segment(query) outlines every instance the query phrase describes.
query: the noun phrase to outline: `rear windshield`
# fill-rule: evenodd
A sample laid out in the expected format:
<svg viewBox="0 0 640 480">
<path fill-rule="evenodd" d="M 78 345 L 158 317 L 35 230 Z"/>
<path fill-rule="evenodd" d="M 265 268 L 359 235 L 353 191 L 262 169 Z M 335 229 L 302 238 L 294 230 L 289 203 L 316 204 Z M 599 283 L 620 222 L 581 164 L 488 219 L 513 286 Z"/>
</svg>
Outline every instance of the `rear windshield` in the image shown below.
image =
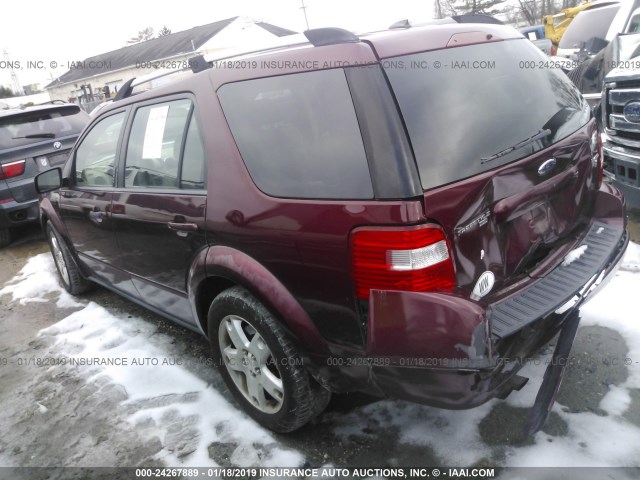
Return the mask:
<svg viewBox="0 0 640 480">
<path fill-rule="evenodd" d="M 38 111 L 28 111 L 0 118 L 0 148 L 12 148 L 80 133 L 91 118 L 77 106 L 66 106 L 61 108 L 45 109 Z"/>
<path fill-rule="evenodd" d="M 531 154 L 556 142 L 574 132 L 587 123 L 590 117 L 589 107 L 575 87 L 561 70 L 544 68 L 548 58 L 529 41 L 523 39 L 483 44 L 404 56 L 385 62 L 385 69 L 397 99 L 408 130 L 418 165 L 423 188 L 428 189 L 472 176 Z"/>
<path fill-rule="evenodd" d="M 585 10 L 579 13 L 571 23 L 560 40 L 559 44 L 559 48 L 565 49 L 578 48 L 582 42 L 586 42 L 592 38 L 598 38 L 605 39 L 609 28 L 614 18 L 620 7 L 619 3 L 614 5 L 596 8 L 592 10 Z"/>
</svg>

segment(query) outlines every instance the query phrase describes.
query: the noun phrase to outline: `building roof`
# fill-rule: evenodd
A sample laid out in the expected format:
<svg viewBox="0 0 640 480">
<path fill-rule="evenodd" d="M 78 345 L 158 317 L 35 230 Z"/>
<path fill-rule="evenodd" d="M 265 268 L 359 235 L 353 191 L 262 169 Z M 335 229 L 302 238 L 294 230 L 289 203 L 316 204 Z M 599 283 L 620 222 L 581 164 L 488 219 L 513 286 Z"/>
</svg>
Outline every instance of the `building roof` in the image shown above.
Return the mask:
<svg viewBox="0 0 640 480">
<path fill-rule="evenodd" d="M 280 27 L 264 22 L 256 22 L 256 26 L 257 25 L 271 33 L 276 36 L 281 37 L 296 34 L 297 32 Z"/>
<path fill-rule="evenodd" d="M 152 39 L 128 46 L 109 52 L 87 58 L 76 68 L 70 70 L 49 84 L 45 88 L 80 80 L 100 74 L 118 70 L 132 66 L 139 62 L 148 62 L 170 58 L 182 54 L 186 54 L 198 49 L 232 22 L 239 17 L 234 17 L 204 25 Z M 262 24 L 262 28 L 267 29 L 271 28 L 288 32 L 288 30 L 268 24 Z M 95 65 L 108 65 L 108 68 L 96 68 Z M 95 66 L 91 69 L 89 65 Z"/>
</svg>

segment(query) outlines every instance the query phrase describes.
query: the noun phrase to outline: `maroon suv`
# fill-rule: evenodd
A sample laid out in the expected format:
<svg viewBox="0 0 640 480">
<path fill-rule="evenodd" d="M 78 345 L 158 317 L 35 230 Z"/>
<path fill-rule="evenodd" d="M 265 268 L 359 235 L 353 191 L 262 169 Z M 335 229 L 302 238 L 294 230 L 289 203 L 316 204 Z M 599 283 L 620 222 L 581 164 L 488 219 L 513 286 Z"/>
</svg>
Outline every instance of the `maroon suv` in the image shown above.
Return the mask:
<svg viewBox="0 0 640 480">
<path fill-rule="evenodd" d="M 219 62 L 193 62 L 199 72 L 144 93 L 128 96 L 129 87 L 88 126 L 64 167 L 39 175 L 41 218 L 63 283 L 72 294 L 82 293 L 93 281 L 208 337 L 226 383 L 244 409 L 259 422 L 276 431 L 294 431 L 323 410 L 332 392 L 359 391 L 453 409 L 469 408 L 522 387 L 526 379 L 516 375 L 524 361 L 560 332 L 555 355 L 560 360 L 568 355 L 579 319 L 578 308 L 615 270 L 627 245 L 622 196 L 602 180 L 602 154 L 595 121 L 578 91 L 561 71 L 546 68 L 544 55 L 512 28 L 489 24 L 463 24 L 451 21 L 427 27 L 385 31 L 359 37 L 337 29 L 310 30 L 305 43 L 259 52 Z M 531 431 L 540 427 L 557 393 L 563 369 L 550 367 L 528 424 Z"/>
</svg>

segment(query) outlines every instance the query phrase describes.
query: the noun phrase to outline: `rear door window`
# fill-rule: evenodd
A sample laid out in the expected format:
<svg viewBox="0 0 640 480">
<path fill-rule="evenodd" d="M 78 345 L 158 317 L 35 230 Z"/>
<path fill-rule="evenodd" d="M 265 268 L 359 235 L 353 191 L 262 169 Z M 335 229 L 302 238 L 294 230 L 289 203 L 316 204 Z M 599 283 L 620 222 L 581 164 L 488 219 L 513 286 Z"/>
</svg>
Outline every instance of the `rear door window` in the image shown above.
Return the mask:
<svg viewBox="0 0 640 480">
<path fill-rule="evenodd" d="M 156 188 L 178 188 L 180 161 L 187 123 L 191 116 L 192 108 L 192 101 L 184 99 L 141 107 L 136 111 L 127 148 L 125 163 L 125 187 Z"/>
<path fill-rule="evenodd" d="M 293 198 L 362 199 L 373 197 L 373 189 L 363 142 L 346 78 L 343 69 L 333 69 L 243 81 L 222 86 L 218 93 L 227 121 L 249 172 L 258 188 L 268 195 Z"/>
<path fill-rule="evenodd" d="M 205 188 L 206 169 L 206 159 L 203 147 L 203 141 L 200 130 L 195 116 L 192 116 L 186 138 L 185 143 L 180 180 L 180 188 L 185 189 L 196 190 Z"/>
</svg>

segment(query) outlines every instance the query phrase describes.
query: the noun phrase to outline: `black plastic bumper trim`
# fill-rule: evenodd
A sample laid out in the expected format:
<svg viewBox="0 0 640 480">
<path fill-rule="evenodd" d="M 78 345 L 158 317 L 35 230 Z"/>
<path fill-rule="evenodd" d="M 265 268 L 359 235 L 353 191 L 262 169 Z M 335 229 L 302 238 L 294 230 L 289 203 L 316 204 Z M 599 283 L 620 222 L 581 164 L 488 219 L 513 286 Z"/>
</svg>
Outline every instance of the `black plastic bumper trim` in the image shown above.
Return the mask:
<svg viewBox="0 0 640 480">
<path fill-rule="evenodd" d="M 547 316 L 565 304 L 581 291 L 588 282 L 604 270 L 616 249 L 624 233 L 624 229 L 612 226 L 599 222 L 594 222 L 589 231 L 579 246 L 587 246 L 586 251 L 578 259 L 567 265 L 561 264 L 545 277 L 525 290 L 491 306 L 488 314 L 490 321 L 492 334 L 500 338 L 508 336 L 537 320 Z"/>
</svg>

